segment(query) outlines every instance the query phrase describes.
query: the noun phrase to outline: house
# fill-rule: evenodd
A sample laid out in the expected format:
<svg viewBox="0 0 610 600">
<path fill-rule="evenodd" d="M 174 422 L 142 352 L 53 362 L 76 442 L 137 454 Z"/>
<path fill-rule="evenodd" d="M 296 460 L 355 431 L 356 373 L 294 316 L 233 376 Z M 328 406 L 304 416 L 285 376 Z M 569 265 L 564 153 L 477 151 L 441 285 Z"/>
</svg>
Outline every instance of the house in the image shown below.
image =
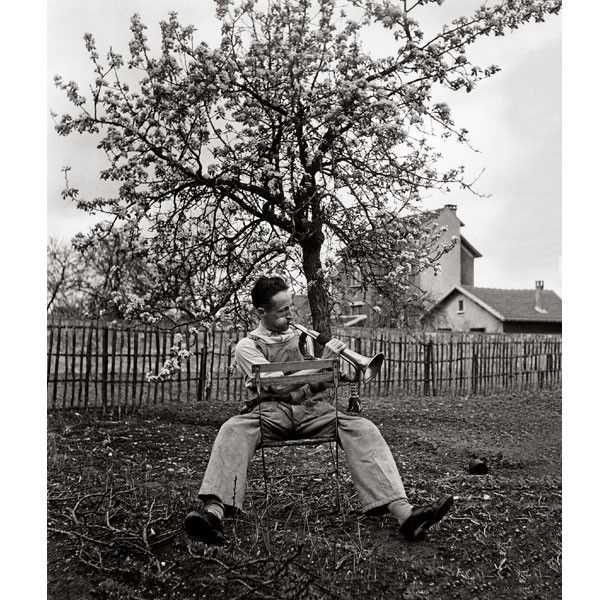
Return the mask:
<svg viewBox="0 0 610 600">
<path fill-rule="evenodd" d="M 340 320 L 347 325 L 356 324 L 362 326 L 390 326 L 403 325 L 418 326 L 422 310 L 435 305 L 437 301 L 457 286 L 474 286 L 474 261 L 483 255 L 460 233 L 464 223 L 458 218 L 456 205 L 448 204 L 439 209 L 427 212 L 428 222 L 434 222 L 447 229 L 440 238 L 440 244 L 447 244 L 453 239 L 457 240 L 456 245 L 439 259 L 440 271 L 436 273 L 431 268 L 416 274 L 409 278 L 414 290 L 423 294 L 420 303 L 416 306 L 406 304 L 401 307 L 387 307 L 377 290 L 363 287 L 361 277 L 357 267 L 347 273 L 340 263 L 338 270 L 342 275 L 339 284 L 335 286 L 336 296 L 340 298 L 339 303 Z"/>
<path fill-rule="evenodd" d="M 456 286 L 474 286 L 474 260 L 482 255 L 461 233 L 461 229 L 465 225 L 457 216 L 457 205 L 447 204 L 443 208 L 429 212 L 429 220 L 435 222 L 441 227 L 446 227 L 447 231 L 442 235 L 441 243 L 447 243 L 454 237 L 458 241 L 451 251 L 442 255 L 438 262 L 441 268 L 437 274 L 430 268 L 414 276 L 413 284 L 426 293 L 426 300 L 428 304 L 436 303 L 442 297 Z"/>
<path fill-rule="evenodd" d="M 544 281 L 536 281 L 534 289 L 525 290 L 484 288 L 465 285 L 456 285 L 441 298 L 422 318 L 422 325 L 426 328 L 442 331 L 513 333 L 540 333 L 549 334 L 562 332 L 562 301 L 554 291 L 544 290 Z"/>
</svg>

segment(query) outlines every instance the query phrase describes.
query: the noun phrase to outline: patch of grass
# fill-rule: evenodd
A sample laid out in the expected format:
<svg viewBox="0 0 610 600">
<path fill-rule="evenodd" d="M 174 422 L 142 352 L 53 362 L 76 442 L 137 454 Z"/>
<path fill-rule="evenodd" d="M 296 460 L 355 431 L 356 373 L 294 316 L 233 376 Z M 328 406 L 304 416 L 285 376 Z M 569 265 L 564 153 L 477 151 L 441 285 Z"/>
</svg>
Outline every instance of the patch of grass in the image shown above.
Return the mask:
<svg viewBox="0 0 610 600">
<path fill-rule="evenodd" d="M 48 598 L 118 599 L 201 598 L 369 598 L 487 599 L 556 598 L 561 595 L 561 397 L 557 391 L 475 398 L 409 398 L 398 396 L 366 401 L 366 415 L 378 424 L 393 452 L 412 503 L 424 503 L 448 491 L 456 497 L 455 509 L 421 542 L 408 544 L 402 539 L 391 516 L 371 517 L 363 515 L 343 460 L 341 474 L 341 511 L 335 508 L 335 483 L 331 477 L 285 477 L 274 481 L 266 501 L 259 455 L 254 458 L 244 512 L 225 520 L 226 545 L 212 548 L 189 540 L 182 531 L 182 520 L 192 506 L 218 426 L 235 411 L 224 403 L 156 407 L 115 421 L 93 415 L 51 413 L 48 428 Z M 267 453 L 268 466 L 277 473 L 306 468 L 317 471 L 330 467 L 331 459 L 326 446 L 311 448 L 287 448 Z M 466 467 L 473 454 L 487 459 L 491 472 L 483 477 L 468 474 Z"/>
</svg>

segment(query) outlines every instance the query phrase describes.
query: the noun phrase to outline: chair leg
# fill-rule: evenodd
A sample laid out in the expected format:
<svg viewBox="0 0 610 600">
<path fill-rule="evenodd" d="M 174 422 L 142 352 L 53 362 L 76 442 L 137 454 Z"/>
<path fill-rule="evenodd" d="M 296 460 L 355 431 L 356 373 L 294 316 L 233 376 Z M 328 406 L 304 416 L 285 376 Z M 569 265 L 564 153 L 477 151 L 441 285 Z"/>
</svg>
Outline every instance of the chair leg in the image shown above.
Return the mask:
<svg viewBox="0 0 610 600">
<path fill-rule="evenodd" d="M 263 472 L 263 476 L 265 495 L 265 508 L 268 509 L 269 505 L 268 475 L 267 472 L 265 456 L 264 439 L 261 406 L 261 402 L 258 405 L 258 413 L 259 425 L 261 448 L 261 455 Z M 260 388 L 259 390 L 259 396 L 260 394 Z"/>
<path fill-rule="evenodd" d="M 261 451 L 261 456 L 263 473 L 263 477 L 265 496 L 265 507 L 269 507 L 269 502 L 268 477 L 265 458 L 265 449 L 263 445 L 260 449 Z"/>
<path fill-rule="evenodd" d="M 337 442 L 335 442 L 335 452 L 333 452 L 332 443 L 333 442 L 329 442 L 329 448 L 331 455 L 331 459 L 333 463 L 333 472 L 335 483 L 336 509 L 337 512 L 342 512 L 341 509 L 340 490 L 339 477 L 340 473 L 339 468 L 339 457 L 338 453 L 339 449 L 339 446 Z"/>
</svg>

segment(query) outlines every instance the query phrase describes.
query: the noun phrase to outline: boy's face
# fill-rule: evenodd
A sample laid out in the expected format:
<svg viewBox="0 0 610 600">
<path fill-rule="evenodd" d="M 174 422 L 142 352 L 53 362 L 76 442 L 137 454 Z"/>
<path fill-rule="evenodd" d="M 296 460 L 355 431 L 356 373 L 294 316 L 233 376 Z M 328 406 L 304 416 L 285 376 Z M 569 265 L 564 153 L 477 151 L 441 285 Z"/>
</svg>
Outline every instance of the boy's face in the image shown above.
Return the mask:
<svg viewBox="0 0 610 600">
<path fill-rule="evenodd" d="M 293 319 L 293 305 L 292 301 L 293 295 L 290 290 L 285 290 L 277 293 L 270 300 L 269 305 L 265 308 L 261 307 L 257 308 L 257 312 L 263 324 L 268 330 L 278 333 L 282 333 L 287 331 Z"/>
</svg>

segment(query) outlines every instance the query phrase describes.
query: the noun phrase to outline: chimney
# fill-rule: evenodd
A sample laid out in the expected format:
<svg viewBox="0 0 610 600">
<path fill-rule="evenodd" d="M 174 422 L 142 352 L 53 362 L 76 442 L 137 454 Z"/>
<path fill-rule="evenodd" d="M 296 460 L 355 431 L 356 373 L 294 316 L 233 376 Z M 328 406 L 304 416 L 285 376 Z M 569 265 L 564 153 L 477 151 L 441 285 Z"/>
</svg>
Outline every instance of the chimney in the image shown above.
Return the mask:
<svg viewBox="0 0 610 600">
<path fill-rule="evenodd" d="M 544 308 L 542 300 L 542 294 L 544 287 L 544 281 L 540 280 L 535 282 L 535 310 L 540 313 L 546 314 L 548 311 Z"/>
</svg>

